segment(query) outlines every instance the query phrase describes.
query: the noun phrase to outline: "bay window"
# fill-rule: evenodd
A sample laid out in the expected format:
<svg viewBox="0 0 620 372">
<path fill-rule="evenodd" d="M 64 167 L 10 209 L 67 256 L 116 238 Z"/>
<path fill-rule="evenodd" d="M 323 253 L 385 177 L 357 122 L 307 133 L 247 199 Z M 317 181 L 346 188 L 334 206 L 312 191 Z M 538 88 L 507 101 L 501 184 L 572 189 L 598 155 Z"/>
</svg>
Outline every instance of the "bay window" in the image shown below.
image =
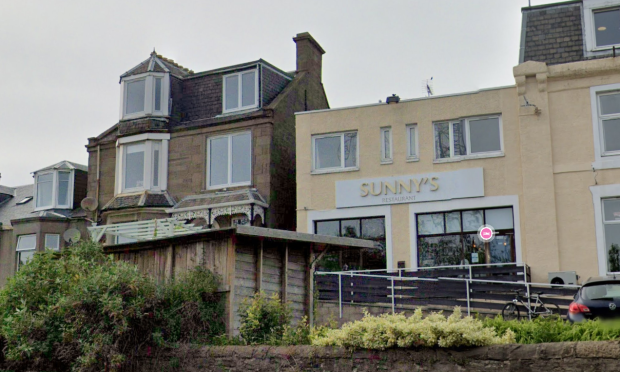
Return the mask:
<svg viewBox="0 0 620 372">
<path fill-rule="evenodd" d="M 253 108 L 258 106 L 258 74 L 256 69 L 249 71 L 245 71 L 224 76 L 223 81 L 223 112 L 225 113 Z"/>
<path fill-rule="evenodd" d="M 317 135 L 312 137 L 313 167 L 313 172 L 320 173 L 345 170 L 358 170 L 358 143 L 357 132 L 344 132 L 331 134 Z"/>
<path fill-rule="evenodd" d="M 24 235 L 18 236 L 16 251 L 16 269 L 18 270 L 30 260 L 34 255 L 36 251 L 36 246 L 37 236 L 35 233 L 30 235 Z"/>
<path fill-rule="evenodd" d="M 220 188 L 251 185 L 252 176 L 252 146 L 251 131 L 243 132 L 211 137 L 208 139 L 207 158 L 207 183 L 209 189 L 216 189 Z"/>
<path fill-rule="evenodd" d="M 73 185 L 74 175 L 73 171 L 68 171 L 54 170 L 35 174 L 35 210 L 40 210 L 56 208 L 61 209 L 73 209 Z"/>
<path fill-rule="evenodd" d="M 170 134 L 150 133 L 128 137 L 120 138 L 117 143 L 117 173 L 116 194 L 142 191 L 146 190 L 155 191 L 162 191 L 166 189 L 167 183 L 167 164 L 168 156 L 167 151 Z"/>
<path fill-rule="evenodd" d="M 58 234 L 45 234 L 45 246 L 44 248 L 53 250 L 58 251 L 60 248 L 60 235 Z"/>
<path fill-rule="evenodd" d="M 169 78 L 166 73 L 157 73 L 152 72 L 123 78 L 121 86 L 122 88 L 121 120 L 126 119 L 131 119 L 147 115 L 164 116 L 168 115 Z"/>
<path fill-rule="evenodd" d="M 501 117 L 497 116 L 492 116 L 488 117 L 470 118 L 453 120 L 444 122 L 434 123 L 435 141 L 435 157 L 436 161 L 444 159 L 462 159 L 503 155 L 503 143 Z"/>
</svg>

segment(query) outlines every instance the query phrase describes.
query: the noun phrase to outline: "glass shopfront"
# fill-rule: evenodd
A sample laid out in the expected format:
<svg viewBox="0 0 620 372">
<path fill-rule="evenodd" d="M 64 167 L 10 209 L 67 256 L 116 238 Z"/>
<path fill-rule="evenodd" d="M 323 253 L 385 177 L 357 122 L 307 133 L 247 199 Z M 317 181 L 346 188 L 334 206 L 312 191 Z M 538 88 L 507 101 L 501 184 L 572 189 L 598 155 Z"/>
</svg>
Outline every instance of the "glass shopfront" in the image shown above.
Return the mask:
<svg viewBox="0 0 620 372">
<path fill-rule="evenodd" d="M 516 261 L 515 254 L 513 212 L 512 207 L 501 207 L 503 208 L 481 209 L 456 211 L 436 212 L 416 215 L 417 240 L 418 248 L 418 267 L 424 267 L 467 264 L 500 263 L 510 263 Z M 485 224 L 492 226 L 495 230 L 496 236 L 491 242 L 485 243 L 480 240 L 477 233 L 479 228 Z"/>
<path fill-rule="evenodd" d="M 326 271 L 353 270 L 366 269 L 386 269 L 386 248 L 385 217 L 365 217 L 363 218 L 354 218 L 331 220 L 315 221 L 315 234 L 343 237 L 357 238 L 374 241 L 378 243 L 381 249 L 345 250 L 329 253 L 318 263 L 318 269 Z"/>
</svg>

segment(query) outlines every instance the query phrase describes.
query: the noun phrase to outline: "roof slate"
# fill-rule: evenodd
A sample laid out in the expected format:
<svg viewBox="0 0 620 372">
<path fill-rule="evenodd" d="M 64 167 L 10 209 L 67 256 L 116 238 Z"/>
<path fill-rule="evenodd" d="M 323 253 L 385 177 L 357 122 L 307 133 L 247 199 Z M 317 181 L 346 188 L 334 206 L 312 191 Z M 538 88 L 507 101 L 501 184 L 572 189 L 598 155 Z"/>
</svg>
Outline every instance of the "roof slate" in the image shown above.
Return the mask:
<svg viewBox="0 0 620 372">
<path fill-rule="evenodd" d="M 101 210 L 114 210 L 141 207 L 160 207 L 166 208 L 173 207 L 175 203 L 174 199 L 167 192 L 159 193 L 153 193 L 146 191 L 128 195 L 118 195 L 108 202 Z"/>
<path fill-rule="evenodd" d="M 50 166 L 40 169 L 32 173 L 36 173 L 48 170 L 59 169 L 75 169 L 80 170 L 86 172 L 88 172 L 88 166 L 79 164 L 65 160 Z"/>
<path fill-rule="evenodd" d="M 32 197 L 34 186 L 32 183 L 31 185 L 27 185 L 15 187 L 15 196 L 4 203 L 0 204 L 0 222 L 2 225 L 9 226 L 11 225 L 11 220 L 32 217 L 34 216 L 34 201 L 32 200 L 24 204 L 16 204 L 27 197 Z"/>
</svg>

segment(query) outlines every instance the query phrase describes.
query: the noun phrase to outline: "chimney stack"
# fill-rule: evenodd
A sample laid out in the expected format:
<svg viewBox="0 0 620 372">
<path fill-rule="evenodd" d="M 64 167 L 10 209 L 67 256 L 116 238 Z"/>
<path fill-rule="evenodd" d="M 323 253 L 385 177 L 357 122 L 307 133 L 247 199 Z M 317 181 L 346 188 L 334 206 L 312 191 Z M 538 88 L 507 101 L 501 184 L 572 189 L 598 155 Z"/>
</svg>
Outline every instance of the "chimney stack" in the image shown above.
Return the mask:
<svg viewBox="0 0 620 372">
<path fill-rule="evenodd" d="M 310 74 L 316 77 L 321 81 L 322 77 L 322 56 L 325 52 L 315 39 L 307 32 L 296 34 L 298 35 L 292 39 L 296 42 L 297 55 L 296 53 L 297 63 L 296 72 L 306 71 Z"/>
</svg>

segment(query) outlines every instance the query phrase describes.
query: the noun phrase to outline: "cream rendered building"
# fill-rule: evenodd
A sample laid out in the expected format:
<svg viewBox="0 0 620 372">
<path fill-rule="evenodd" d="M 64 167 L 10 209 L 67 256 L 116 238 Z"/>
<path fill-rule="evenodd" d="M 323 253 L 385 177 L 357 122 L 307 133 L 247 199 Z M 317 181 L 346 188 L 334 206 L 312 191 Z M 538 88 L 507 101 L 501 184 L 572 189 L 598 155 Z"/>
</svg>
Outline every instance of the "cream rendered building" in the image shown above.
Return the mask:
<svg viewBox="0 0 620 372">
<path fill-rule="evenodd" d="M 300 113 L 296 115 L 297 155 L 297 225 L 300 232 L 370 238 L 381 242 L 385 248 L 386 268 L 431 266 L 466 263 L 524 262 L 530 266 L 533 282 L 547 282 L 549 272 L 574 271 L 583 278 L 620 270 L 620 58 L 613 58 L 614 46 L 604 45 L 605 39 L 593 30 L 601 30 L 598 13 L 617 11 L 606 3 L 592 1 L 574 1 L 548 6 L 525 8 L 521 55 L 522 63 L 512 69 L 516 85 L 467 93 Z M 555 23 L 577 14 L 592 21 L 577 25 L 582 38 L 572 40 L 583 49 L 562 46 L 563 50 L 578 50 L 572 54 L 557 51 L 552 39 L 544 54 L 531 31 L 551 13 Z M 347 268 L 381 267 L 381 258 L 368 253 L 368 257 L 340 257 Z M 485 224 L 493 226 L 498 234 L 493 242 L 485 244 L 476 237 L 478 228 Z M 563 40 L 571 40 L 572 35 L 558 35 Z"/>
</svg>

